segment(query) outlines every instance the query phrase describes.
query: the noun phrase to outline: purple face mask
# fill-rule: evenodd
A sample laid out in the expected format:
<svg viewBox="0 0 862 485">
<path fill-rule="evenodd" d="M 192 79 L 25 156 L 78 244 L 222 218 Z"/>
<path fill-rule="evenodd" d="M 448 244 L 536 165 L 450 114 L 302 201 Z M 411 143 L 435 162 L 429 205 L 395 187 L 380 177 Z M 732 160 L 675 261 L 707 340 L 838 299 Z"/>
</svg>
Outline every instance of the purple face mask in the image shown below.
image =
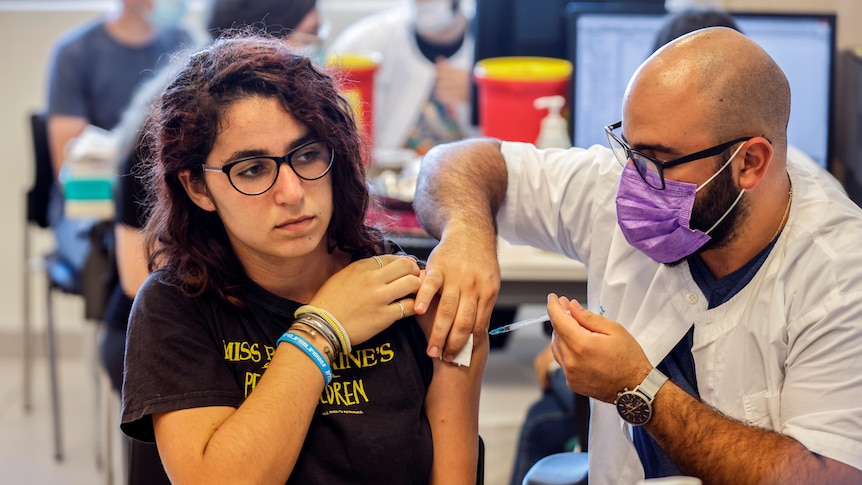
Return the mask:
<svg viewBox="0 0 862 485">
<path fill-rule="evenodd" d="M 683 259 L 696 251 L 711 240 L 709 233 L 735 208 L 745 190 L 743 188 L 734 202 L 714 225 L 705 232 L 689 228 L 691 215 L 694 204 L 696 193 L 710 182 L 728 165 L 742 147 L 741 144 L 726 163 L 701 186 L 665 179 L 665 190 L 657 190 L 647 185 L 630 162 L 624 169 L 616 198 L 616 204 L 618 223 L 628 243 L 659 263 L 672 263 Z M 647 172 L 648 177 L 659 177 L 655 172 Z"/>
</svg>

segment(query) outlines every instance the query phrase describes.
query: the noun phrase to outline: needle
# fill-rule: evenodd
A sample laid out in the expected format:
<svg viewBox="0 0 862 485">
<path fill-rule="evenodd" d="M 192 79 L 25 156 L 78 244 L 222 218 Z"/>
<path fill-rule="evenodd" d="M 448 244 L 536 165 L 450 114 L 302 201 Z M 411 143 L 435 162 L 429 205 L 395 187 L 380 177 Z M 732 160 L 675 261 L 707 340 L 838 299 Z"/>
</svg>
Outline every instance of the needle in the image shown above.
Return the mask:
<svg viewBox="0 0 862 485">
<path fill-rule="evenodd" d="M 544 314 L 544 315 L 508 324 L 497 328 L 490 331 L 488 335 L 496 335 L 506 333 L 527 326 L 538 323 L 542 323 L 550 321 L 548 314 Z"/>
</svg>

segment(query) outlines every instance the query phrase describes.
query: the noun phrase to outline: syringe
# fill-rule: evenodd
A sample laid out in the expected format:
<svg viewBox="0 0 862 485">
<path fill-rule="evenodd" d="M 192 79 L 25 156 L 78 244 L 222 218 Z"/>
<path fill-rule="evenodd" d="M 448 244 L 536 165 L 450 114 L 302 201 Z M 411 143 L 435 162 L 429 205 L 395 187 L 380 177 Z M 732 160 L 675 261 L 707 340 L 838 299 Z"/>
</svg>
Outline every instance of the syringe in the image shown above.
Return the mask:
<svg viewBox="0 0 862 485">
<path fill-rule="evenodd" d="M 545 315 L 524 320 L 501 326 L 490 331 L 488 335 L 497 335 L 509 332 L 527 326 L 538 323 L 542 323 L 550 321 L 548 314 L 543 314 Z"/>
</svg>

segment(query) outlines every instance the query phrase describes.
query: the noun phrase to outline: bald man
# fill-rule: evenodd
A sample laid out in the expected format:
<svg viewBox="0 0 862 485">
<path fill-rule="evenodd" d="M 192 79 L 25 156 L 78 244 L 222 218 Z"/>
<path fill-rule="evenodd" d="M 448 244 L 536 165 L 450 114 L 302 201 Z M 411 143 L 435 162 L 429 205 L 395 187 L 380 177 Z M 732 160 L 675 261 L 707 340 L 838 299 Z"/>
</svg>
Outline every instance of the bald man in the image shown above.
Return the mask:
<svg viewBox="0 0 862 485">
<path fill-rule="evenodd" d="M 589 282 L 587 303 L 549 294 L 548 309 L 554 328 L 553 351 L 572 390 L 591 397 L 590 484 L 633 484 L 642 479 L 673 475 L 693 475 L 708 483 L 862 483 L 862 246 L 862 212 L 820 172 L 787 158 L 786 128 L 790 106 L 790 88 L 782 71 L 757 44 L 732 29 L 717 27 L 685 35 L 653 54 L 633 76 L 623 100 L 622 121 L 607 126 L 610 147 L 537 150 L 533 145 L 485 140 L 466 141 L 433 149 L 423 161 L 414 207 L 423 226 L 442 240 L 429 258 L 426 278 L 417 297 L 417 311 L 423 311 L 433 294 L 442 296 L 429 346 L 448 356 L 455 352 L 470 332 L 481 338 L 491 309 L 500 284 L 495 236 L 567 255 L 586 264 Z"/>
</svg>

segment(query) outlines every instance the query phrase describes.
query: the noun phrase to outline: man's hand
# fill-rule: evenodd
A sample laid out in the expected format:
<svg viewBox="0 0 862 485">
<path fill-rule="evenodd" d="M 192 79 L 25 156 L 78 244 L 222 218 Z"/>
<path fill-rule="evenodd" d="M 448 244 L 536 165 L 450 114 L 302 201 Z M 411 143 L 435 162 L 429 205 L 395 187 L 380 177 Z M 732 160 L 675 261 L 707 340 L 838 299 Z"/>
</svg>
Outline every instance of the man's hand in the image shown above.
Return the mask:
<svg viewBox="0 0 862 485">
<path fill-rule="evenodd" d="M 440 298 L 427 351 L 429 356 L 451 361 L 463 347 L 470 333 L 474 334 L 474 345 L 481 345 L 487 339 L 491 313 L 500 287 L 500 273 L 497 258 L 497 237 L 495 216 L 501 205 L 507 189 L 507 173 L 499 141 L 488 139 L 472 139 L 434 146 L 422 159 L 414 202 L 417 218 L 428 233 L 441 240 L 430 255 L 415 302 L 416 314 L 426 313 L 435 294 Z"/>
<path fill-rule="evenodd" d="M 548 301 L 548 311 L 554 330 L 552 341 L 553 354 L 565 373 L 568 387 L 575 392 L 607 402 L 614 402 L 618 392 L 627 387 L 631 389 L 638 385 L 653 367 L 638 343 L 625 328 L 618 323 L 584 309 L 577 301 L 551 294 Z"/>
<path fill-rule="evenodd" d="M 416 314 L 425 314 L 434 296 L 439 293 L 439 301 L 428 346 L 427 354 L 434 359 L 441 356 L 447 361 L 451 361 L 466 343 L 471 332 L 474 336 L 474 342 L 486 340 L 491 314 L 500 285 L 499 267 L 496 255 L 496 237 L 491 237 L 490 242 L 452 240 L 444 237 L 428 258 L 424 278 L 416 296 Z"/>
</svg>

